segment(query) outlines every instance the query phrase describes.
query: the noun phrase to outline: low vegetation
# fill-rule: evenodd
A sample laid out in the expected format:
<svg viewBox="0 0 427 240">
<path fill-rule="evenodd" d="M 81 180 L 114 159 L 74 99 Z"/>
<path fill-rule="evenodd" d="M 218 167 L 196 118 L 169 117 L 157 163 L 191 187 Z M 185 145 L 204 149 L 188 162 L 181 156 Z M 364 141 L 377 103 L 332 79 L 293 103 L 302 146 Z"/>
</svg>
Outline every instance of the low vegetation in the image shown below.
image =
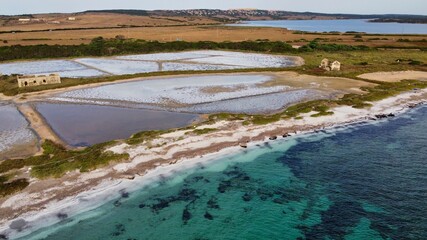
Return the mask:
<svg viewBox="0 0 427 240">
<path fill-rule="evenodd" d="M 29 184 L 28 180 L 22 178 L 14 180 L 9 182 L 1 177 L 0 178 L 0 197 L 2 197 L 13 194 L 20 191 L 28 186 Z"/>
<path fill-rule="evenodd" d="M 164 134 L 172 131 L 174 130 L 151 130 L 149 131 L 144 131 L 137 133 L 133 135 L 128 139 L 127 138 L 126 143 L 130 145 L 134 145 L 142 143 L 146 141 L 149 141 L 153 139 L 162 134 Z"/>
<path fill-rule="evenodd" d="M 246 41 L 240 42 L 223 42 L 201 41 L 197 42 L 175 41 L 169 42 L 149 41 L 129 39 L 105 39 L 101 37 L 96 37 L 89 44 L 71 45 L 31 45 L 27 46 L 17 45 L 0 47 L 0 61 L 7 61 L 23 59 L 35 59 L 58 58 L 78 57 L 89 56 L 107 56 L 129 54 L 141 54 L 163 52 L 168 52 L 189 50 L 212 49 L 243 50 L 261 52 L 270 52 L 279 53 L 295 51 L 292 46 L 284 42 L 279 41 L 273 42 Z"/>
<path fill-rule="evenodd" d="M 201 135 L 217 131 L 219 129 L 213 128 L 205 128 L 201 129 L 196 129 L 190 132 L 185 133 L 187 134 L 190 134 Z"/>
<path fill-rule="evenodd" d="M 0 173 L 6 173 L 14 169 L 20 169 L 24 167 L 31 167 L 31 176 L 39 178 L 60 177 L 67 172 L 77 170 L 81 172 L 87 172 L 110 163 L 125 160 L 129 157 L 128 154 L 115 154 L 105 150 L 105 148 L 115 142 L 108 142 L 96 145 L 86 148 L 83 150 L 67 150 L 63 147 L 47 139 L 42 145 L 43 150 L 43 154 L 39 156 L 35 156 L 24 159 L 18 159 L 6 160 L 0 163 Z"/>
<path fill-rule="evenodd" d="M 370 80 L 370 82 L 376 83 L 378 85 L 374 87 L 362 87 L 361 89 L 365 91 L 365 94 L 348 94 L 344 95 L 341 99 L 334 101 L 340 105 L 347 105 L 351 106 L 355 108 L 362 108 L 372 105 L 368 102 L 372 102 L 381 100 L 398 94 L 404 92 L 409 91 L 414 89 L 418 89 L 427 88 L 427 81 L 409 80 L 405 80 L 398 82 L 386 82 L 374 81 Z"/>
</svg>

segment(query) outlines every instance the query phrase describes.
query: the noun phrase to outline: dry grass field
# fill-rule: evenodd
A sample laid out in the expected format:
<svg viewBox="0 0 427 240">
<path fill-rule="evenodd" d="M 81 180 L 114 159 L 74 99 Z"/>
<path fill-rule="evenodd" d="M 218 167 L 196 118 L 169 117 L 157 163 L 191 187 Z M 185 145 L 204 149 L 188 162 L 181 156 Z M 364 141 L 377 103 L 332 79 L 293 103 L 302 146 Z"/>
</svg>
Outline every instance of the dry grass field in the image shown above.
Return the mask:
<svg viewBox="0 0 427 240">
<path fill-rule="evenodd" d="M 292 31 L 276 28 L 234 27 L 219 26 L 176 26 L 125 28 L 102 29 L 66 30 L 46 32 L 28 32 L 6 33 L 0 34 L 0 41 L 7 41 L 7 43 L 0 42 L 0 46 L 15 45 L 17 44 L 24 45 L 47 44 L 52 45 L 56 44 L 65 45 L 71 45 L 85 43 L 89 43 L 91 39 L 100 36 L 107 38 L 113 38 L 118 35 L 122 35 L 129 38 L 149 40 L 168 41 L 182 40 L 185 41 L 214 41 L 218 42 L 227 41 L 238 41 L 267 39 L 271 41 L 289 41 L 292 45 L 301 46 L 312 40 L 317 39 L 324 43 L 334 43 L 352 45 L 364 45 L 376 47 L 381 46 L 410 47 L 427 47 L 427 41 L 423 41 L 427 36 L 388 36 L 382 35 L 378 37 L 370 35 L 355 39 L 353 35 L 332 35 L 310 34 L 296 34 Z M 409 42 L 400 42 L 399 39 L 409 39 Z M 0 31 L 3 31 L 1 27 Z"/>
<path fill-rule="evenodd" d="M 219 23 L 216 21 L 202 17 L 177 17 L 135 16 L 123 14 L 107 13 L 80 13 L 78 14 L 47 14 L 33 15 L 33 19 L 37 19 L 27 23 L 20 23 L 17 19 L 0 22 L 0 31 L 30 31 L 39 30 L 62 29 L 85 28 L 111 28 L 123 26 L 157 26 L 180 25 L 187 25 L 206 24 Z M 70 17 L 76 20 L 69 20 Z"/>
<path fill-rule="evenodd" d="M 231 27 L 224 26 L 214 20 L 204 17 L 167 17 L 145 16 L 132 16 L 123 14 L 101 13 L 83 13 L 78 15 L 62 14 L 37 15 L 33 17 L 47 21 L 24 23 L 19 23 L 15 21 L 0 21 L 0 46 L 16 45 L 53 44 L 70 45 L 88 43 L 92 39 L 99 36 L 106 38 L 113 38 L 118 35 L 122 35 L 128 38 L 164 41 L 173 41 L 177 40 L 190 41 L 238 41 L 267 39 L 273 41 L 287 41 L 293 45 L 298 46 L 304 45 L 309 41 L 316 39 L 325 43 L 333 43 L 353 45 L 364 45 L 376 47 L 380 46 L 409 47 L 427 47 L 427 36 L 366 35 L 356 39 L 354 35 L 343 35 L 299 34 L 281 28 Z M 69 16 L 76 17 L 75 21 L 66 20 Z M 51 24 L 55 21 L 61 23 Z"/>
</svg>

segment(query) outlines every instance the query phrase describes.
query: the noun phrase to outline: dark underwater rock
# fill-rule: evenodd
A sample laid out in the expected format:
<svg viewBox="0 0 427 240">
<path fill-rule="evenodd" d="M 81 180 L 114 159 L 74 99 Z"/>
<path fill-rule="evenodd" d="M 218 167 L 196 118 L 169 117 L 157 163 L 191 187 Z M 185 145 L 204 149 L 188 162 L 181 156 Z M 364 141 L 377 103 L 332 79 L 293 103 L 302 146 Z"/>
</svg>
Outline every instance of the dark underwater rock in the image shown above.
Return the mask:
<svg viewBox="0 0 427 240">
<path fill-rule="evenodd" d="M 217 203 L 217 198 L 213 196 L 212 196 L 208 202 L 207 203 L 207 207 L 213 209 L 218 209 L 220 208 L 218 204 Z"/>
<path fill-rule="evenodd" d="M 205 218 L 209 220 L 213 220 L 213 216 L 208 212 L 205 212 L 204 217 Z"/>
<path fill-rule="evenodd" d="M 58 213 L 56 216 L 61 220 L 63 220 L 67 218 L 68 218 L 68 214 L 64 213 Z"/>
<path fill-rule="evenodd" d="M 225 193 L 226 190 L 231 187 L 231 182 L 229 181 L 222 181 L 219 185 L 217 189 L 219 191 L 217 192 L 224 193 Z"/>
<path fill-rule="evenodd" d="M 151 205 L 151 208 L 153 212 L 158 212 L 158 211 L 163 209 L 167 207 L 169 207 L 169 201 L 168 201 L 164 199 L 158 199 L 158 203 Z"/>
<path fill-rule="evenodd" d="M 143 208 L 147 205 L 143 203 L 139 204 L 138 207 L 142 209 Z"/>
<path fill-rule="evenodd" d="M 116 208 L 117 207 L 121 206 L 121 204 L 120 200 L 116 200 L 113 204 Z"/>
<path fill-rule="evenodd" d="M 190 212 L 186 207 L 183 211 L 182 216 L 182 220 L 184 224 L 188 224 L 186 223 L 190 220 L 192 216 Z"/>
<path fill-rule="evenodd" d="M 14 220 L 9 226 L 9 228 L 16 230 L 19 232 L 23 230 L 27 225 L 27 222 L 23 219 L 16 219 L 18 220 Z"/>
<path fill-rule="evenodd" d="M 242 196 L 243 201 L 247 202 L 251 200 L 252 200 L 252 196 L 250 194 L 246 193 Z"/>
<path fill-rule="evenodd" d="M 124 232 L 125 234 L 126 229 L 125 231 L 125 226 L 122 224 L 116 224 L 115 227 L 115 231 L 112 233 L 110 234 L 113 236 L 119 236 L 123 234 Z"/>
<path fill-rule="evenodd" d="M 120 193 L 122 198 L 128 198 L 129 197 L 129 193 L 123 190 L 121 190 Z"/>
</svg>

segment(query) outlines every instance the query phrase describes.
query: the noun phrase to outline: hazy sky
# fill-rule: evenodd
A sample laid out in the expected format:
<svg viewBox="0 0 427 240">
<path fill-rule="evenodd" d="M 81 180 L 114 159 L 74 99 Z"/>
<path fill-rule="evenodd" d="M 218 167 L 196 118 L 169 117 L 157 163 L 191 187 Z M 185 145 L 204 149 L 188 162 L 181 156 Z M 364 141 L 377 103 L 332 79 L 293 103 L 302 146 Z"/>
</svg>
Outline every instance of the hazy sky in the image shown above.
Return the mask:
<svg viewBox="0 0 427 240">
<path fill-rule="evenodd" d="M 145 9 L 149 10 L 156 9 L 184 9 L 207 8 L 229 9 L 232 8 L 252 8 L 278 10 L 297 11 L 306 11 L 332 13 L 359 13 L 363 14 L 386 13 L 415 14 L 427 15 L 427 0 L 359 0 L 355 1 L 349 0 L 328 0 L 324 1 L 318 0 L 0 0 L 0 15 L 6 15 L 30 13 L 69 12 L 75 12 L 87 10 L 104 9 Z"/>
</svg>

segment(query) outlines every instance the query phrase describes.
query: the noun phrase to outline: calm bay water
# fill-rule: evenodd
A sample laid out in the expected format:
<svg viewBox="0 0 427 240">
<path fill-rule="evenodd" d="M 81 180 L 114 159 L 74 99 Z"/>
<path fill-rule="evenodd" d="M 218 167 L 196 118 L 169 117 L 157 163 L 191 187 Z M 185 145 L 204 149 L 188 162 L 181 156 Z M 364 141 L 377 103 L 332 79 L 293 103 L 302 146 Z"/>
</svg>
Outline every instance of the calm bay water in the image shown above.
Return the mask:
<svg viewBox="0 0 427 240">
<path fill-rule="evenodd" d="M 427 137 L 427 107 L 423 107 L 397 118 L 385 122 L 336 130 L 330 133 L 322 133 L 263 144 L 258 147 L 190 170 L 178 171 L 173 177 L 165 178 L 158 185 L 135 192 L 117 194 L 117 200 L 106 204 L 95 210 L 65 220 L 61 223 L 34 233 L 29 239 L 424 239 L 427 235 Z"/>
<path fill-rule="evenodd" d="M 360 32 L 364 32 L 374 34 L 427 34 L 427 24 L 418 24 L 396 23 L 376 23 L 368 22 L 368 19 L 352 19 L 350 20 L 286 20 L 264 21 L 246 21 L 241 24 L 231 24 L 234 26 L 248 26 L 273 27 L 286 28 L 290 30 L 294 30 L 314 32 L 330 32 L 334 31 L 341 32 L 353 31 Z"/>
</svg>

